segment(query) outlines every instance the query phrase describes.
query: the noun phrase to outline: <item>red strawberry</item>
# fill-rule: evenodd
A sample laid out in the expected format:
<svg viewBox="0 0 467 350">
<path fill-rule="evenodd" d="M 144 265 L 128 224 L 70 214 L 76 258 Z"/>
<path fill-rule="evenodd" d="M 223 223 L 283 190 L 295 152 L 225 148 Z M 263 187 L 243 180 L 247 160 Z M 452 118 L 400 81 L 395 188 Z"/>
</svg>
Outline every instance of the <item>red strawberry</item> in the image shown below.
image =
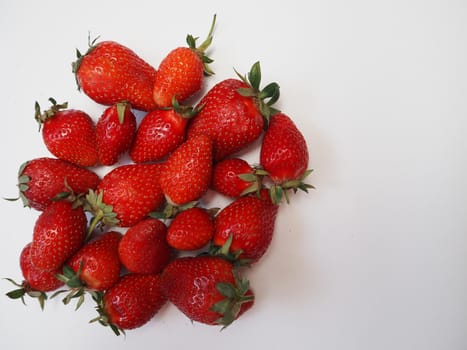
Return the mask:
<svg viewBox="0 0 467 350">
<path fill-rule="evenodd" d="M 229 158 L 221 161 L 214 166 L 213 170 L 212 183 L 211 187 L 216 191 L 224 195 L 231 197 L 236 198 L 249 193 L 259 191 L 261 183 L 260 182 L 260 177 L 256 175 L 256 170 L 248 164 L 245 160 L 238 158 Z"/>
<path fill-rule="evenodd" d="M 81 166 L 88 167 L 96 165 L 98 161 L 98 157 L 96 145 L 96 136 L 94 123 L 90 116 L 82 111 L 73 109 L 67 109 L 67 103 L 57 104 L 55 100 L 51 98 L 49 100 L 52 104 L 51 108 L 41 113 L 39 104 L 36 101 L 35 108 L 36 112 L 35 117 L 42 128 L 42 134 L 44 142 L 48 150 L 55 156 Z"/>
<path fill-rule="evenodd" d="M 215 24 L 216 16 L 214 15 L 210 30 L 206 40 L 198 47 L 196 47 L 196 38 L 190 35 L 187 36 L 186 40 L 189 47 L 179 47 L 170 52 L 161 62 L 158 69 L 155 81 L 153 94 L 154 100 L 159 107 L 168 107 L 172 105 L 172 99 L 175 97 L 180 102 L 184 101 L 202 89 L 203 75 L 209 75 L 213 74 L 208 65 L 213 60 L 205 56 L 205 52 L 212 42 L 212 35 Z"/>
<path fill-rule="evenodd" d="M 162 190 L 168 201 L 176 205 L 182 205 L 200 198 L 208 189 L 211 180 L 212 164 L 212 143 L 208 136 L 203 135 L 199 135 L 188 140 L 180 146 L 169 156 L 161 173 L 160 182 Z"/>
<path fill-rule="evenodd" d="M 161 307 L 165 304 L 166 300 L 165 296 L 161 292 L 161 280 L 160 275 L 148 274 L 144 275 L 132 274 L 127 274 L 120 278 L 119 282 L 106 292 L 103 296 L 98 294 L 96 298 L 98 303 L 98 308 L 99 316 L 90 322 L 98 321 L 105 326 L 110 326 L 113 331 L 118 335 L 126 329 L 134 329 L 142 326 L 155 316 Z"/>
<path fill-rule="evenodd" d="M 171 250 L 166 241 L 166 236 L 167 228 L 162 222 L 156 219 L 148 218 L 129 228 L 119 244 L 118 251 L 121 262 L 125 266 L 127 270 L 133 273 L 146 274 L 151 274 L 158 273 L 164 268 L 171 258 Z"/>
<path fill-rule="evenodd" d="M 205 246 L 212 238 L 214 231 L 214 227 L 213 218 L 207 210 L 198 207 L 194 207 L 181 212 L 175 216 L 167 230 L 167 242 L 172 247 L 179 250 L 196 250 Z"/>
<path fill-rule="evenodd" d="M 73 63 L 73 72 L 76 76 L 76 80 L 79 88 L 95 102 L 106 105 L 112 105 L 122 101 L 126 101 L 130 103 L 132 107 L 139 110 L 147 111 L 157 108 L 153 99 L 153 90 L 156 73 L 155 69 L 136 54 L 128 48 L 116 42 L 110 41 L 105 41 L 96 43 L 96 39 L 89 43 L 89 50 L 83 55 L 77 49 L 77 61 Z"/>
<path fill-rule="evenodd" d="M 280 203 L 284 193 L 288 202 L 287 190 L 292 188 L 295 192 L 298 188 L 308 193 L 308 188 L 314 187 L 302 182 L 311 172 L 306 170 L 308 165 L 309 156 L 306 142 L 304 137 L 290 118 L 286 114 L 279 113 L 271 117 L 269 127 L 264 136 L 262 143 L 260 155 L 260 163 L 264 169 L 275 184 L 271 189 L 271 197 L 275 203 Z"/>
<path fill-rule="evenodd" d="M 24 206 L 29 206 L 37 210 L 43 211 L 58 195 L 62 196 L 71 191 L 76 194 L 87 193 L 89 189 L 95 189 L 100 181 L 99 177 L 93 172 L 89 170 L 75 165 L 66 161 L 58 159 L 44 157 L 31 160 L 22 164 L 19 170 L 18 175 L 19 198 L 22 199 Z"/>
<path fill-rule="evenodd" d="M 32 263 L 36 268 L 49 271 L 55 270 L 61 267 L 63 263 L 73 255 L 83 245 L 86 234 L 87 219 L 81 206 L 75 208 L 73 203 L 66 201 L 58 201 L 50 204 L 41 214 L 38 218 L 34 227 L 33 240 L 31 248 L 31 259 Z"/>
<path fill-rule="evenodd" d="M 94 218 L 91 224 L 90 231 L 100 222 L 103 224 L 113 225 L 117 224 L 122 227 L 127 227 L 132 226 L 143 219 L 151 212 L 159 208 L 164 203 L 164 197 L 159 182 L 162 164 L 129 164 L 115 168 L 104 176 L 97 188 L 96 192 L 92 191 L 86 196 L 88 203 L 89 211 L 94 214 Z"/>
<path fill-rule="evenodd" d="M 138 128 L 135 140 L 130 152 L 130 156 L 134 163 L 142 163 L 150 161 L 156 161 L 162 159 L 175 149 L 185 141 L 186 128 L 189 118 L 193 117 L 198 111 L 190 107 L 181 107 L 175 99 L 173 108 L 158 109 L 148 113 L 142 120 Z"/>
<path fill-rule="evenodd" d="M 162 289 L 167 298 L 191 320 L 211 325 L 217 324 L 227 326 L 252 306 L 254 298 L 253 294 L 249 288 L 248 280 L 238 278 L 232 264 L 223 258 L 207 256 L 200 256 L 196 257 L 186 257 L 173 260 L 164 270 L 162 276 Z"/>
<path fill-rule="evenodd" d="M 118 103 L 106 109 L 98 121 L 96 127 L 96 133 L 97 147 L 100 163 L 104 165 L 111 165 L 115 164 L 123 153 L 129 150 L 131 146 L 136 133 L 136 120 L 135 116 L 132 112 L 129 103 Z"/>
<path fill-rule="evenodd" d="M 215 231 L 213 239 L 213 243 L 217 246 L 223 246 L 232 235 L 232 241 L 230 247 L 230 251 L 235 254 L 241 252 L 238 256 L 242 259 L 247 259 L 252 263 L 258 261 L 264 254 L 269 246 L 273 236 L 275 221 L 278 209 L 277 205 L 272 204 L 267 194 L 263 189 L 261 198 L 253 195 L 238 198 L 220 211 L 215 220 Z"/>
<path fill-rule="evenodd" d="M 270 106 L 279 98 L 279 86 L 275 83 L 268 84 L 263 90 L 259 90 L 261 75 L 259 61 L 253 65 L 248 76 L 249 80 L 240 76 L 243 80 L 233 79 L 227 79 L 215 85 L 203 98 L 198 105 L 203 107 L 192 121 L 187 132 L 188 138 L 201 134 L 207 135 L 213 140 L 214 152 L 214 159 L 218 161 L 241 150 L 260 137 L 263 130 L 264 124 L 263 118 L 268 119 L 270 115 L 277 111 Z M 268 102 L 263 101 L 269 98 Z"/>
</svg>

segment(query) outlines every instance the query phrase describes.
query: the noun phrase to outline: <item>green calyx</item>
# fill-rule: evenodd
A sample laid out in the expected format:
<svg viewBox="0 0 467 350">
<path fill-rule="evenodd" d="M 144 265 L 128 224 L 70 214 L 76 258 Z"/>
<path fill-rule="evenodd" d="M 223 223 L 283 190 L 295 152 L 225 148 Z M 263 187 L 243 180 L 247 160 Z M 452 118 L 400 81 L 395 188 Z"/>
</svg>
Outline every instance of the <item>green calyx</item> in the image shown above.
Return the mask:
<svg viewBox="0 0 467 350">
<path fill-rule="evenodd" d="M 194 50 L 200 57 L 203 63 L 204 69 L 204 74 L 209 76 L 215 74 L 208 65 L 214 61 L 210 57 L 206 56 L 205 52 L 211 44 L 213 39 L 213 33 L 216 21 L 216 14 L 214 14 L 210 29 L 206 39 L 198 46 L 196 46 L 196 42 L 199 37 L 194 37 L 190 34 L 186 36 L 186 41 L 190 49 Z"/>
<path fill-rule="evenodd" d="M 231 246 L 233 241 L 233 233 L 227 239 L 222 246 L 211 245 L 206 255 L 220 257 L 232 263 L 236 267 L 250 266 L 250 259 L 240 258 L 240 257 L 243 252 L 241 249 L 234 251 L 231 250 Z"/>
<path fill-rule="evenodd" d="M 103 292 L 94 292 L 92 295 L 93 300 L 96 302 L 95 308 L 98 313 L 98 316 L 90 320 L 89 323 L 97 322 L 106 327 L 110 327 L 114 334 L 118 336 L 121 334 L 126 335 L 124 330 L 111 322 L 110 321 L 108 316 L 104 310 L 104 296 Z"/>
<path fill-rule="evenodd" d="M 43 310 L 45 306 L 45 302 L 47 299 L 47 295 L 45 292 L 39 291 L 32 289 L 25 280 L 22 284 L 16 283 L 13 279 L 9 278 L 4 278 L 7 280 L 18 288 L 5 294 L 11 299 L 20 299 L 25 306 L 26 304 L 24 297 L 27 296 L 37 299 L 42 310 Z"/>
<path fill-rule="evenodd" d="M 259 196 L 261 190 L 263 186 L 262 183 L 263 178 L 267 175 L 267 171 L 266 173 L 260 166 L 256 165 L 254 167 L 253 165 L 254 171 L 255 172 L 251 173 L 239 174 L 238 177 L 243 181 L 251 183 L 251 185 L 244 190 L 243 192 L 239 195 L 244 196 L 248 194 L 254 193 Z"/>
<path fill-rule="evenodd" d="M 10 201 L 16 201 L 20 198 L 23 204 L 23 207 L 30 207 L 30 203 L 25 193 L 29 188 L 30 177 L 27 175 L 23 174 L 24 172 L 25 167 L 29 164 L 29 161 L 28 161 L 24 163 L 19 167 L 18 176 L 18 182 L 17 186 L 19 190 L 19 192 L 18 197 L 12 198 L 4 198 L 5 200 Z"/>
<path fill-rule="evenodd" d="M 254 63 L 249 72 L 246 76 L 242 75 L 234 69 L 238 77 L 245 83 L 250 86 L 246 88 L 241 88 L 236 91 L 243 96 L 255 98 L 259 109 L 265 121 L 265 127 L 267 127 L 269 122 L 270 117 L 280 111 L 272 106 L 280 98 L 280 86 L 275 82 L 267 84 L 264 88 L 260 89 L 261 79 L 261 72 L 260 61 Z"/>
<path fill-rule="evenodd" d="M 120 124 L 123 124 L 124 122 L 125 115 L 127 108 L 131 108 L 129 102 L 123 101 L 122 102 L 118 102 L 115 106 L 117 110 L 118 119 Z"/>
<path fill-rule="evenodd" d="M 35 118 L 39 125 L 39 132 L 41 129 L 42 124 L 52 117 L 59 111 L 68 107 L 68 103 L 66 102 L 59 104 L 58 105 L 56 101 L 54 98 L 50 97 L 48 100 L 51 102 L 52 106 L 47 110 L 41 111 L 40 105 L 36 100 L 35 105 Z"/>
<path fill-rule="evenodd" d="M 106 225 L 110 226 L 114 226 L 118 225 L 119 221 L 117 214 L 113 212 L 113 207 L 104 203 L 103 200 L 103 191 L 96 192 L 93 190 L 89 190 L 89 192 L 85 198 L 84 209 L 94 215 L 89 226 L 87 235 L 86 240 L 90 237 L 95 228 L 102 227 Z"/>
<path fill-rule="evenodd" d="M 289 205 L 290 201 L 288 194 L 288 191 L 291 190 L 295 193 L 299 190 L 303 191 L 308 193 L 308 189 L 314 189 L 316 188 L 312 185 L 304 182 L 307 177 L 312 173 L 313 169 L 309 169 L 304 172 L 298 179 L 288 180 L 282 183 L 273 185 L 269 188 L 269 192 L 270 198 L 273 204 L 279 205 L 282 201 L 284 197 L 286 201 Z"/>
<path fill-rule="evenodd" d="M 83 54 L 78 50 L 80 49 L 76 49 L 76 61 L 72 62 L 72 72 L 75 76 L 76 83 L 77 85 L 78 91 L 82 89 L 81 88 L 77 75 L 79 68 L 84 57 L 94 50 L 96 46 L 96 42 L 99 38 L 99 36 L 91 40 L 90 33 L 89 31 L 88 34 L 88 48 L 85 54 Z"/>
<path fill-rule="evenodd" d="M 185 119 L 190 119 L 197 115 L 204 105 L 197 106 L 195 107 L 182 105 L 178 102 L 177 97 L 175 94 L 172 99 L 172 107 L 167 108 L 168 110 L 172 109 L 181 117 Z"/>
</svg>

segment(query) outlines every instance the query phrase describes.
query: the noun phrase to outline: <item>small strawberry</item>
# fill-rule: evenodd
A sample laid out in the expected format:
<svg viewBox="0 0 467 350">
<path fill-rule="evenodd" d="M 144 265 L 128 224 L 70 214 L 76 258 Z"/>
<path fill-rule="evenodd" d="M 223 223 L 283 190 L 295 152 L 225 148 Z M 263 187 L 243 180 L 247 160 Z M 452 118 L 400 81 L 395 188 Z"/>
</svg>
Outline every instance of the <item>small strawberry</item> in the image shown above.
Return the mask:
<svg viewBox="0 0 467 350">
<path fill-rule="evenodd" d="M 54 198 L 63 197 L 72 192 L 75 194 L 87 193 L 89 189 L 95 189 L 100 180 L 97 174 L 85 168 L 80 167 L 63 160 L 43 157 L 34 159 L 26 162 L 19 167 L 18 178 L 19 198 L 21 198 L 24 206 L 31 207 L 37 210 L 41 211 L 51 204 Z M 19 199 L 15 197 L 13 200 Z"/>
<path fill-rule="evenodd" d="M 35 102 L 35 118 L 42 129 L 42 136 L 47 149 L 55 156 L 59 158 L 81 166 L 88 167 L 96 165 L 98 161 L 98 157 L 96 145 L 96 135 L 94 122 L 89 115 L 82 111 L 73 109 L 67 109 L 67 103 L 59 104 L 52 98 L 48 99 L 52 104 L 51 109 L 41 112 L 39 104 Z"/>
<path fill-rule="evenodd" d="M 199 111 L 190 107 L 180 106 L 174 98 L 172 108 L 157 109 L 148 113 L 142 120 L 138 128 L 135 141 L 130 151 L 130 156 L 134 163 L 141 163 L 160 160 L 165 157 L 185 141 L 186 129 L 189 120 Z"/>
<path fill-rule="evenodd" d="M 213 241 L 215 245 L 220 247 L 224 245 L 231 236 L 232 240 L 230 247 L 230 251 L 238 256 L 242 259 L 247 259 L 252 263 L 258 261 L 264 254 L 269 246 L 273 236 L 275 221 L 278 209 L 277 205 L 273 205 L 264 189 L 261 193 L 262 197 L 254 195 L 250 195 L 238 198 L 221 210 L 215 219 L 215 231 Z"/>
<path fill-rule="evenodd" d="M 295 191 L 298 189 L 308 192 L 308 188 L 314 187 L 302 181 L 311 173 L 311 170 L 306 170 L 308 165 L 309 157 L 306 141 L 304 137 L 290 118 L 286 115 L 282 113 L 278 113 L 271 118 L 268 130 L 266 132 L 262 141 L 260 156 L 260 163 L 275 185 L 271 187 L 270 192 L 272 200 L 276 203 L 280 203 L 284 194 L 288 203 L 287 190 L 292 189 Z"/>
<path fill-rule="evenodd" d="M 239 279 L 232 264 L 223 258 L 206 256 L 176 258 L 165 269 L 162 274 L 162 290 L 169 300 L 191 320 L 211 325 L 221 325 L 226 327 L 230 324 L 253 305 L 254 295 L 250 289 L 248 279 Z"/>
<path fill-rule="evenodd" d="M 107 166 L 115 164 L 123 153 L 129 150 L 131 146 L 136 133 L 136 119 L 128 103 L 121 102 L 107 108 L 99 119 L 96 125 L 96 135 L 97 147 L 100 163 Z"/>
<path fill-rule="evenodd" d="M 38 218 L 35 224 L 31 249 L 31 259 L 32 263 L 36 268 L 48 271 L 52 271 L 61 267 L 66 260 L 79 250 L 84 243 L 86 232 L 87 221 L 86 216 L 81 206 L 75 207 L 73 203 L 62 200 L 50 204 L 41 214 Z"/>
<path fill-rule="evenodd" d="M 196 45 L 196 39 L 192 35 L 188 35 L 186 39 L 188 47 L 179 47 L 170 52 L 160 63 L 156 76 L 153 94 L 154 100 L 159 107 L 168 107 L 172 105 L 172 100 L 175 96 L 180 103 L 184 101 L 202 89 L 203 76 L 213 74 L 208 65 L 214 61 L 206 56 L 205 52 L 212 42 L 216 16 L 214 15 L 210 30 L 206 39 L 198 48 Z"/>
<path fill-rule="evenodd" d="M 163 192 L 167 200 L 176 205 L 182 205 L 200 198 L 208 190 L 211 179 L 212 165 L 212 143 L 209 137 L 203 135 L 199 135 L 188 140 L 177 148 L 168 158 L 161 173 L 160 180 L 160 184 Z"/>
<path fill-rule="evenodd" d="M 155 69 L 136 54 L 128 48 L 114 41 L 105 41 L 96 43 L 97 38 L 92 41 L 88 38 L 88 44 L 89 48 L 84 55 L 77 49 L 77 59 L 72 65 L 73 74 L 75 74 L 78 87 L 95 102 L 106 105 L 113 105 L 118 102 L 125 101 L 129 102 L 133 108 L 144 111 L 148 111 L 157 108 L 153 98 L 153 90 L 156 73 Z"/>
<path fill-rule="evenodd" d="M 133 274 L 128 274 L 121 277 L 117 284 L 103 294 L 98 293 L 95 298 L 98 305 L 97 309 L 100 315 L 90 322 L 97 321 L 105 326 L 110 326 L 117 336 L 125 330 L 141 327 L 154 317 L 162 306 L 166 303 L 166 298 L 161 292 L 161 280 L 160 275 L 150 274 L 143 275 Z"/>
<path fill-rule="evenodd" d="M 211 239 L 214 233 L 214 226 L 213 219 L 210 213 L 205 209 L 197 207 L 194 207 L 178 213 L 172 221 L 167 231 L 167 242 L 172 247 L 179 250 L 195 250 L 200 249 L 206 245 Z"/>
<path fill-rule="evenodd" d="M 129 228 L 119 244 L 118 251 L 121 262 L 129 272 L 143 274 L 150 274 L 159 273 L 167 264 L 171 258 L 171 250 L 166 241 L 166 237 L 167 229 L 164 223 L 156 219 L 149 218 L 141 221 L 135 225 Z"/>
<path fill-rule="evenodd" d="M 86 197 L 88 203 L 87 208 L 94 216 L 89 232 L 99 223 L 106 225 L 117 225 L 121 227 L 129 227 L 134 225 L 145 217 L 151 212 L 159 208 L 164 203 L 164 197 L 159 182 L 162 164 L 129 164 L 115 168 L 104 176 L 102 180 L 99 184 L 96 191 L 91 191 Z"/>
<path fill-rule="evenodd" d="M 271 106 L 279 99 L 279 85 L 275 83 L 270 83 L 260 91 L 261 74 L 259 61 L 252 66 L 247 78 L 239 75 L 240 79 L 230 79 L 224 80 L 217 84 L 203 97 L 199 103 L 202 108 L 190 123 L 187 132 L 188 138 L 201 134 L 205 134 L 213 140 L 214 154 L 214 160 L 218 161 L 241 150 L 261 136 L 264 127 L 271 114 L 278 112 Z"/>
</svg>

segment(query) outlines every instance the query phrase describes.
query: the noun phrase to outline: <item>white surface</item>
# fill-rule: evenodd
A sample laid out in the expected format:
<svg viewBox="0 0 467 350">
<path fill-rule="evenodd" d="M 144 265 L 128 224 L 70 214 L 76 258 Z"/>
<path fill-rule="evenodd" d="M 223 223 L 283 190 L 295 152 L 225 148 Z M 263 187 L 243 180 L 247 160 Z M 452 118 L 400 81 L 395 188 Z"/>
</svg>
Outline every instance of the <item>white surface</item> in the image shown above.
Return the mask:
<svg viewBox="0 0 467 350">
<path fill-rule="evenodd" d="M 244 349 L 390 349 L 459 350 L 467 348 L 467 182 L 465 178 L 467 169 L 467 6 L 464 0 L 417 1 L 413 0 L 379 1 L 197 1 L 179 2 L 118 2 L 78 1 L 4 2 L 0 5 L 2 126 L 0 196 L 9 197 L 16 195 L 16 170 L 23 161 L 48 154 L 33 119 L 33 104 L 36 99 L 45 105 L 49 95 L 98 117 L 102 109 L 76 90 L 70 68 L 75 48 L 86 48 L 87 32 L 125 44 L 155 66 L 168 51 L 183 44 L 186 33 L 205 37 L 213 12 L 219 15 L 212 52 L 216 74 L 208 84 L 234 76 L 232 66 L 244 73 L 256 59 L 262 62 L 264 82 L 278 80 L 282 92 L 279 107 L 293 118 L 308 140 L 311 158 L 310 167 L 316 169 L 310 180 L 318 189 L 309 195 L 299 194 L 279 212 L 275 238 L 268 254 L 248 273 L 258 299 L 254 308 L 226 330 L 191 323 L 172 306 L 166 306 L 150 324 L 128 333 L 126 339 L 114 337 L 108 329 L 86 323 L 95 313 L 89 304 L 77 312 L 56 300 L 48 303 L 42 313 L 34 300 L 26 307 L 3 296 L 12 287 L 5 281 L 0 282 L 0 349 L 44 348 L 71 349 L 106 347 L 117 349 L 160 348 L 235 349 L 242 343 Z M 18 261 L 20 249 L 30 240 L 37 212 L 23 209 L 19 203 L 0 202 L 2 229 L 0 248 L 0 277 L 21 278 Z"/>
</svg>

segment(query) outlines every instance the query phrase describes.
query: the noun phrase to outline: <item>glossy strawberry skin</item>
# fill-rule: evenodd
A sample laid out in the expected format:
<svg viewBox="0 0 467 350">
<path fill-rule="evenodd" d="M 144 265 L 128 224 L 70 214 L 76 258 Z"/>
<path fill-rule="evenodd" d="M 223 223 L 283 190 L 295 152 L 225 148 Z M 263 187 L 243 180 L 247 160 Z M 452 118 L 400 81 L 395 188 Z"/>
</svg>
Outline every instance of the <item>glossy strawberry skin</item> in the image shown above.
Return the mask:
<svg viewBox="0 0 467 350">
<path fill-rule="evenodd" d="M 229 197 L 236 198 L 240 197 L 244 191 L 250 187 L 252 183 L 241 179 L 238 175 L 247 174 L 254 174 L 254 169 L 245 160 L 238 158 L 228 158 L 216 163 L 213 169 L 212 186 L 213 189 L 218 192 Z"/>
<path fill-rule="evenodd" d="M 32 264 L 30 254 L 32 243 L 28 243 L 23 249 L 20 255 L 20 267 L 24 278 L 28 288 L 38 291 L 47 292 L 52 291 L 57 289 L 63 285 L 63 283 L 55 277 L 58 273 L 61 273 L 61 269 L 57 269 L 52 271 L 46 271 L 39 269 Z"/>
<path fill-rule="evenodd" d="M 194 207 L 180 212 L 172 221 L 167 231 L 167 241 L 170 246 L 178 250 L 195 250 L 203 248 L 211 239 L 214 233 L 214 226 L 213 219 L 209 213 L 204 209 L 198 207 Z"/>
<path fill-rule="evenodd" d="M 262 198 L 252 195 L 238 198 L 220 211 L 215 220 L 215 231 L 213 239 L 214 244 L 218 246 L 222 246 L 232 234 L 233 238 L 230 248 L 231 253 L 239 250 L 243 251 L 239 258 L 249 259 L 251 263 L 257 262 L 266 252 L 272 240 L 278 208 L 278 206 L 272 204 L 266 192 Z"/>
<path fill-rule="evenodd" d="M 156 74 L 156 70 L 131 50 L 128 48 L 116 42 L 110 41 L 104 41 L 98 43 L 79 59 L 74 69 L 78 83 L 82 90 L 92 99 L 98 103 L 106 105 L 112 105 L 118 102 L 125 101 L 129 102 L 133 108 L 144 111 L 148 111 L 157 108 L 153 98 L 153 87 Z"/>
<path fill-rule="evenodd" d="M 160 164 L 131 164 L 118 167 L 107 173 L 97 187 L 97 192 L 103 192 L 103 202 L 113 207 L 113 212 L 117 214 L 117 218 L 121 227 L 129 227 L 134 225 L 151 212 L 159 208 L 164 202 L 164 198 L 159 181 L 162 165 Z"/>
<path fill-rule="evenodd" d="M 112 287 L 119 279 L 121 266 L 118 254 L 118 245 L 122 237 L 122 233 L 111 231 L 103 234 L 88 242 L 75 254 L 71 257 L 67 263 L 76 273 L 81 266 L 82 270 L 79 276 L 80 280 L 89 288 L 95 290 L 106 290 Z"/>
<path fill-rule="evenodd" d="M 210 137 L 213 141 L 214 153 L 214 160 L 218 161 L 241 150 L 254 141 L 262 134 L 264 123 L 263 118 L 255 102 L 254 98 L 240 95 L 237 90 L 240 88 L 248 88 L 248 84 L 236 79 L 227 79 L 217 84 L 203 97 L 198 106 L 203 106 L 199 113 L 194 117 L 189 126 L 187 132 L 187 137 L 190 138 L 196 135 L 204 134 Z"/>
<path fill-rule="evenodd" d="M 285 181 L 298 179 L 307 169 L 309 158 L 306 141 L 304 137 L 290 118 L 281 112 L 272 116 L 270 122 L 269 127 L 264 136 L 262 143 L 260 154 L 260 162 L 264 169 L 268 172 L 271 179 L 276 183 L 281 183 Z"/>
<path fill-rule="evenodd" d="M 43 157 L 34 159 L 27 162 L 20 168 L 19 175 L 19 185 L 24 205 L 29 206 L 37 210 L 42 211 L 47 207 L 58 194 L 71 191 L 70 189 L 76 194 L 87 193 L 89 189 L 95 189 L 99 183 L 100 179 L 97 174 L 87 169 L 59 159 Z M 24 189 L 21 184 L 27 185 L 27 189 Z"/>
<path fill-rule="evenodd" d="M 203 135 L 199 135 L 188 140 L 176 149 L 168 158 L 161 173 L 160 182 L 162 190 L 168 201 L 176 205 L 180 205 L 197 200 L 202 197 L 209 187 L 211 179 L 212 167 L 212 143 L 209 137 Z"/>
<path fill-rule="evenodd" d="M 61 267 L 66 260 L 79 250 L 84 243 L 86 232 L 87 220 L 82 207 L 73 208 L 73 204 L 67 201 L 58 201 L 51 204 L 44 210 L 38 218 L 35 224 L 31 249 L 31 259 L 32 263 L 36 268 L 48 271 L 52 271 Z"/>
<path fill-rule="evenodd" d="M 71 109 L 57 111 L 50 119 L 43 122 L 42 131 L 43 140 L 48 150 L 56 157 L 84 167 L 90 167 L 98 164 L 98 155 L 96 145 L 96 135 L 94 122 L 89 115 L 82 111 Z"/>
<path fill-rule="evenodd" d="M 166 236 L 167 228 L 162 222 L 156 219 L 149 218 L 141 221 L 135 225 L 129 228 L 119 244 L 118 251 L 121 262 L 125 266 L 127 270 L 133 273 L 146 274 L 152 274 L 159 273 L 167 264 L 171 260 L 172 253 L 170 248 L 166 241 Z"/>
<path fill-rule="evenodd" d="M 142 326 L 152 319 L 167 300 L 161 292 L 161 282 L 160 275 L 148 274 L 149 275 L 128 274 L 121 277 L 117 284 L 107 291 L 104 296 L 104 311 L 111 323 L 122 329 L 134 329 Z"/>
<path fill-rule="evenodd" d="M 131 159 L 136 163 L 141 163 L 160 160 L 166 156 L 184 142 L 186 133 L 185 131 L 188 120 L 180 116 L 175 110 L 171 109 L 162 110 L 158 109 L 147 114 L 142 120 L 138 128 L 135 140 L 130 152 Z"/>
<path fill-rule="evenodd" d="M 136 118 L 128 104 L 122 104 L 124 110 L 123 121 L 119 120 L 117 103 L 116 104 L 106 109 L 96 124 L 96 133 L 97 147 L 100 163 L 103 165 L 109 166 L 115 164 L 123 153 L 129 150 L 133 142 L 136 132 Z"/>
</svg>

